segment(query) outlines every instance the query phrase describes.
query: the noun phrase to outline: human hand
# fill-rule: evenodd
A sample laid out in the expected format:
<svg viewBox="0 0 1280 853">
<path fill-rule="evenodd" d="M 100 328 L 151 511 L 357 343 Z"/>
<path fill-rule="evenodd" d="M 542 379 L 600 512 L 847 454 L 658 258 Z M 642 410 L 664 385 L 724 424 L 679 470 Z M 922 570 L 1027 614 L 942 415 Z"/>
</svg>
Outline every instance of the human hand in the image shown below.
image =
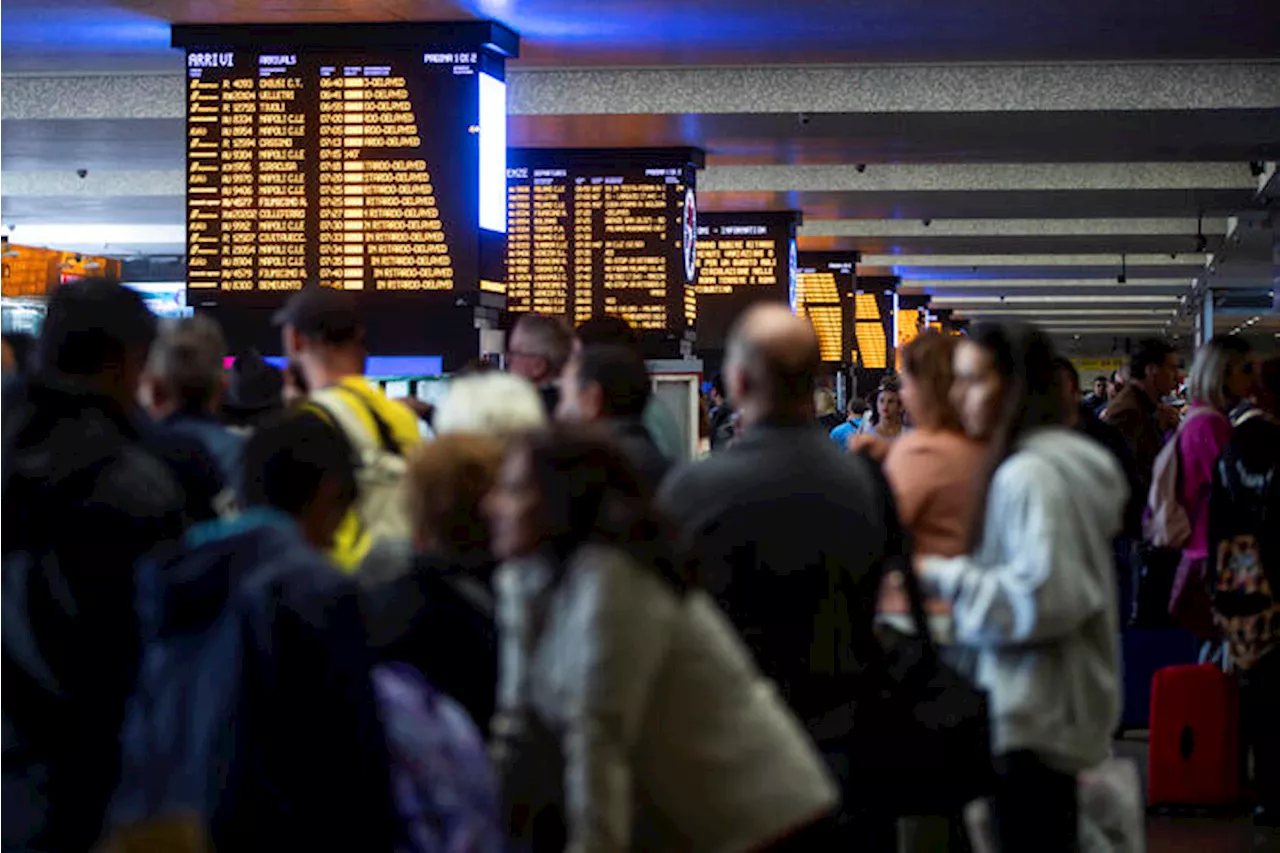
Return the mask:
<svg viewBox="0 0 1280 853">
<path fill-rule="evenodd" d="M 1171 405 L 1165 404 L 1160 404 L 1157 409 L 1157 423 L 1160 430 L 1165 432 L 1173 430 L 1179 425 L 1181 418 L 1179 411 Z"/>
</svg>

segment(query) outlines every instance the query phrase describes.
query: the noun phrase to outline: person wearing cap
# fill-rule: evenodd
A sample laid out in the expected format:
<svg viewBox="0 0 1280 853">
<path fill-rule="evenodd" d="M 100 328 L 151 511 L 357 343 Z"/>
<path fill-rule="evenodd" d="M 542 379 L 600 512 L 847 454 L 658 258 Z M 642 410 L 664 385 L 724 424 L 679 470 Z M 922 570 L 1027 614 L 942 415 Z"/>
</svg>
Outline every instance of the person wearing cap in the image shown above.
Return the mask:
<svg viewBox="0 0 1280 853">
<path fill-rule="evenodd" d="M 421 441 L 416 414 L 406 406 L 389 398 L 363 375 L 367 353 L 364 330 L 355 299 L 350 293 L 326 287 L 310 286 L 293 295 L 273 318 L 281 329 L 284 353 L 312 396 L 330 389 L 339 389 L 342 395 L 329 395 L 330 400 L 340 397 L 352 419 L 359 422 L 369 436 L 380 442 L 385 429 L 400 455 L 405 455 Z M 332 556 L 343 570 L 354 571 L 374 543 L 362 530 L 356 513 L 349 513 L 337 532 Z M 353 437 L 356 446 L 366 443 Z M 316 403 L 315 408 L 323 413 L 324 407 Z"/>
<path fill-rule="evenodd" d="M 226 393 L 222 402 L 222 417 L 231 429 L 246 433 L 252 431 L 256 426 L 271 420 L 284 409 L 284 379 L 282 372 L 267 362 L 257 350 L 250 350 L 242 355 L 236 357 L 230 372 Z"/>
</svg>

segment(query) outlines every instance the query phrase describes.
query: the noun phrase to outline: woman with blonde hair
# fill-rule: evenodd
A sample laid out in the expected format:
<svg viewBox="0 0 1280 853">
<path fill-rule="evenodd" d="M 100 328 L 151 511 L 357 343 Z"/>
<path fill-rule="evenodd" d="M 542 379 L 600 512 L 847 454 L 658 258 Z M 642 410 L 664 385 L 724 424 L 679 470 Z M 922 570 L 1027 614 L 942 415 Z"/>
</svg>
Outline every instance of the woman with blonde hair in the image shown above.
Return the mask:
<svg viewBox="0 0 1280 853">
<path fill-rule="evenodd" d="M 1236 336 L 1216 336 L 1198 350 L 1188 373 L 1188 412 L 1175 436 L 1180 467 L 1178 498 L 1191 524 L 1191 534 L 1182 547 L 1183 557 L 1178 569 L 1174 598 L 1170 606 L 1176 620 L 1203 640 L 1214 640 L 1217 634 L 1206 592 L 1189 587 L 1205 584 L 1208 547 L 1209 504 L 1215 467 L 1232 434 L 1229 412 L 1252 390 L 1254 365 L 1247 342 Z"/>
<path fill-rule="evenodd" d="M 930 332 L 913 340 L 902 352 L 901 398 L 915 428 L 892 443 L 884 462 L 884 472 L 892 488 L 902 522 L 911 535 L 915 555 L 955 556 L 964 553 L 975 502 L 973 483 L 981 471 L 984 446 L 964 433 L 959 415 L 950 398 L 953 375 L 952 365 L 957 339 Z"/>
</svg>

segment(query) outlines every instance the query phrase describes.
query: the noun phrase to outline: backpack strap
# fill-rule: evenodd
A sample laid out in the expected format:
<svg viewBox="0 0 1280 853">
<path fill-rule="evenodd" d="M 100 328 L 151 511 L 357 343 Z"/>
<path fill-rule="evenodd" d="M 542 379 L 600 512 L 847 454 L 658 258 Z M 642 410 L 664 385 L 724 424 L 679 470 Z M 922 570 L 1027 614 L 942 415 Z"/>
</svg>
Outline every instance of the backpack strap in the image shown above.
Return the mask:
<svg viewBox="0 0 1280 853">
<path fill-rule="evenodd" d="M 363 397 L 352 389 L 339 385 L 313 393 L 309 398 L 311 402 L 328 414 L 351 439 L 366 449 L 378 449 L 396 456 L 403 456 L 402 452 L 391 431 L 389 426 Z M 352 399 L 369 416 L 375 427 L 377 447 L 369 447 L 373 442 L 365 427 L 346 405 L 338 402 L 339 398 Z"/>
</svg>

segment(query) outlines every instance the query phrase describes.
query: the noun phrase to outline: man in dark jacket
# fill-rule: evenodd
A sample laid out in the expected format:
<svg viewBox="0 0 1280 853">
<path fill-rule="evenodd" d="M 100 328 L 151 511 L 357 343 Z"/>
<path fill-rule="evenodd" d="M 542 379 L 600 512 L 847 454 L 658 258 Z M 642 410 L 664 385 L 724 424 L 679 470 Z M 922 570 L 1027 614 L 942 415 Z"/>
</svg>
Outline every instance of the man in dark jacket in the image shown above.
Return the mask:
<svg viewBox="0 0 1280 853">
<path fill-rule="evenodd" d="M 5 849 L 86 850 L 96 841 L 119 771 L 118 732 L 136 672 L 139 640 L 134 605 L 134 563 L 145 551 L 182 533 L 184 497 L 167 466 L 147 452 L 131 412 L 156 324 L 139 295 L 110 282 L 86 281 L 64 285 L 52 295 L 39 346 L 36 377 L 28 384 L 5 388 L 3 423 L 3 641 L 4 719 L 3 832 Z"/>
<path fill-rule="evenodd" d="M 643 422 L 643 415 L 651 395 L 650 382 L 644 362 L 634 350 L 620 345 L 589 345 L 581 349 L 571 360 L 563 377 L 557 419 L 568 422 L 598 422 L 604 424 L 650 488 L 655 492 L 672 466 L 672 461 L 662 454 Z"/>
<path fill-rule="evenodd" d="M 850 660 L 865 660 L 878 592 L 878 575 L 887 551 L 894 550 L 885 509 L 890 505 L 862 458 L 840 451 L 814 423 L 812 390 L 821 358 L 813 329 L 783 306 L 763 305 L 750 309 L 736 325 L 728 343 L 725 372 L 728 394 L 740 413 L 743 433 L 723 452 L 675 472 L 664 482 L 659 499 L 668 517 L 682 525 L 700 560 L 701 581 L 721 603 L 765 673 L 776 683 L 800 718 L 810 724 L 846 700 Z M 852 636 L 843 643 L 835 637 L 839 598 L 847 602 Z M 848 784 L 851 780 L 840 768 L 846 757 L 833 759 L 833 766 Z M 820 743 L 829 755 L 839 755 L 839 748 Z"/>
<path fill-rule="evenodd" d="M 1106 410 L 1105 421 L 1117 429 L 1130 448 L 1137 466 L 1140 490 L 1144 500 L 1150 487 L 1155 461 L 1167 433 L 1178 425 L 1177 412 L 1162 403 L 1163 397 L 1173 391 L 1177 384 L 1179 361 L 1175 348 L 1167 342 L 1155 339 L 1141 342 L 1130 362 L 1130 376 L 1123 388 L 1111 401 Z"/>
</svg>

